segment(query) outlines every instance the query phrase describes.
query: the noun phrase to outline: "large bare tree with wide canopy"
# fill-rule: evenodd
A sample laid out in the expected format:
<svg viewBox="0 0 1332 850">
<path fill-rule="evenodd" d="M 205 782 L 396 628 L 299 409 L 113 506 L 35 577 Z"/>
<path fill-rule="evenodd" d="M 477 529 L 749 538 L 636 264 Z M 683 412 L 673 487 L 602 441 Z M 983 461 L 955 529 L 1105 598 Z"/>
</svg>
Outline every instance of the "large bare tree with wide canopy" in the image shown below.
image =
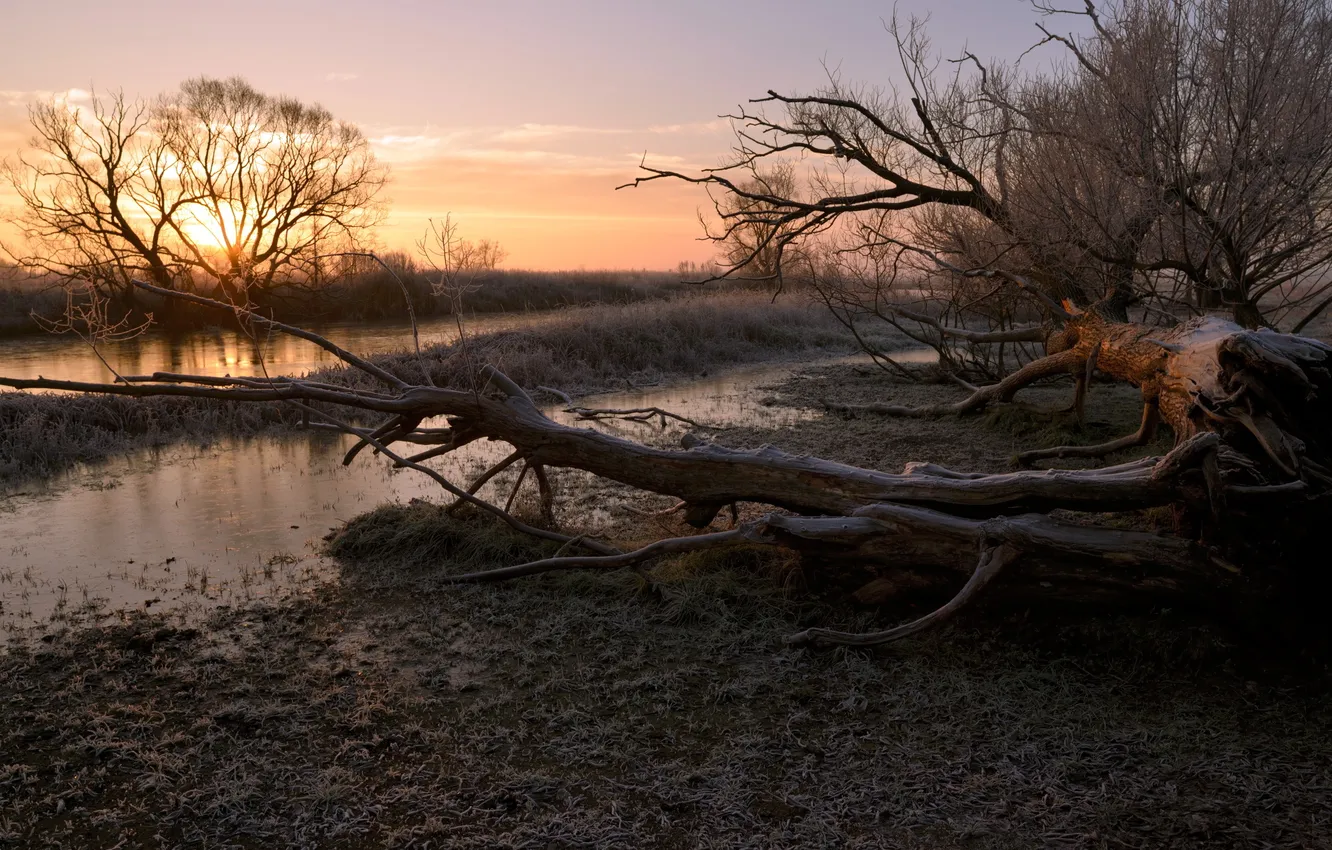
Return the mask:
<svg viewBox="0 0 1332 850">
<path fill-rule="evenodd" d="M 740 276 L 820 234 L 834 254 L 920 249 L 945 256 L 968 272 L 1020 273 L 1043 291 L 1123 321 L 1129 305 L 1224 307 L 1244 327 L 1281 325 L 1298 332 L 1328 306 L 1332 274 L 1332 12 L 1323 0 L 1117 0 L 1065 12 L 1038 3 L 1044 40 L 1066 54 L 1051 70 L 987 63 L 968 51 L 948 64 L 935 58 L 922 21 L 890 24 L 901 61 L 903 88 L 878 89 L 848 83 L 836 76 L 813 94 L 768 93 L 731 116 L 737 142 L 732 160 L 698 175 L 655 169 L 637 182 L 675 178 L 705 185 L 712 193 L 720 226 L 711 232 L 732 262 L 726 276 Z M 809 176 L 806 192 L 754 176 L 790 171 L 794 160 Z M 1082 22 L 1086 36 L 1058 35 L 1051 27 L 1068 16 Z"/>
<path fill-rule="evenodd" d="M 93 296 L 133 307 L 142 292 L 130 282 L 136 276 L 168 289 L 209 290 L 241 305 L 261 305 L 275 298 L 279 289 L 319 281 L 321 255 L 356 249 L 381 215 L 374 202 L 387 177 L 359 128 L 337 120 L 324 108 L 260 92 L 241 79 L 200 78 L 184 81 L 178 91 L 150 101 L 134 101 L 119 93 L 92 96 L 85 106 L 56 100 L 35 104 L 29 112 L 34 133 L 29 150 L 7 166 L 4 173 L 20 200 L 16 222 L 24 238 L 7 251 L 20 266 L 90 289 Z"/>
</svg>

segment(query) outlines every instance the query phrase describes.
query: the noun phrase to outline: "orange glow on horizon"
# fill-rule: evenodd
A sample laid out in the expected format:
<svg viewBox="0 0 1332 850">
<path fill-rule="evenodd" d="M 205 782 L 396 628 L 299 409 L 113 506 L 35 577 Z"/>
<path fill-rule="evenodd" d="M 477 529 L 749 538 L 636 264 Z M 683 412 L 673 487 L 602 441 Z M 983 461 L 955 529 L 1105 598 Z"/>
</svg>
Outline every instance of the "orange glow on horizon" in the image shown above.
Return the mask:
<svg viewBox="0 0 1332 850">
<path fill-rule="evenodd" d="M 631 167 L 617 174 L 546 171 L 539 168 L 518 168 L 442 158 L 393 171 L 386 194 L 391 199 L 388 215 L 375 236 L 385 249 L 412 252 L 431 220 L 450 215 L 460 224 L 464 238 L 497 240 L 507 252 L 505 267 L 536 269 L 673 269 L 681 261 L 705 262 L 717 253 L 712 243 L 698 240 L 702 233 L 697 211 L 712 208 L 706 195 L 698 187 L 664 181 L 634 189 L 615 189 L 636 175 Z"/>
<path fill-rule="evenodd" d="M 0 67 L 0 162 L 22 154 L 29 138 L 28 105 L 53 99 L 77 107 L 116 90 L 146 102 L 197 74 L 221 79 L 240 73 L 259 91 L 326 107 L 335 118 L 360 128 L 390 172 L 385 219 L 375 238 L 384 249 L 411 250 L 430 220 L 452 212 L 468 239 L 496 239 L 507 250 L 509 268 L 673 268 L 680 260 L 707 261 L 717 253 L 701 236 L 696 210 L 712 208 L 702 188 L 661 181 L 632 191 L 613 188 L 636 177 L 640 161 L 695 174 L 730 156 L 736 140 L 724 116 L 766 92 L 807 93 L 825 84 L 831 69 L 850 82 L 889 87 L 907 84 L 891 55 L 883 0 L 841 0 L 813 15 L 807 6 L 789 2 L 568 4 L 546 2 L 387 4 L 375 13 L 375 38 L 366 39 L 363 5 L 335 0 L 318 6 L 241 0 L 220 17 L 210 5 L 149 2 L 138 16 L 126 16 L 117 4 L 71 0 L 64 4 L 8 3 L 4 22 L 15 33 Z M 1033 43 L 1033 18 L 992 0 L 902 1 L 902 16 L 930 14 L 929 34 L 942 55 L 952 57 L 968 45 L 1002 62 L 1026 56 Z M 0 179 L 0 241 L 12 240 L 15 228 L 4 220 L 14 197 Z M 354 43 L 354 51 L 328 49 Z"/>
</svg>

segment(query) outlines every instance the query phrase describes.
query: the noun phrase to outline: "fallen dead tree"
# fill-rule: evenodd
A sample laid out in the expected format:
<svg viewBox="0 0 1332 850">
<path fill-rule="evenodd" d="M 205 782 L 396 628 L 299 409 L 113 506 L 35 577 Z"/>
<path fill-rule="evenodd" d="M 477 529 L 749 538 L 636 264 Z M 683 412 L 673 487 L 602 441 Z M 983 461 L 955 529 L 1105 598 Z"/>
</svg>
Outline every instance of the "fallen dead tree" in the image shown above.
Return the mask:
<svg viewBox="0 0 1332 850">
<path fill-rule="evenodd" d="M 1076 383 L 1074 406 L 1081 415 L 1086 391 L 1095 370 L 1140 389 L 1144 404 L 1141 427 L 1132 435 L 1096 446 L 1065 446 L 1026 452 L 1018 457 L 1023 464 L 1044 458 L 1100 457 L 1124 448 L 1148 444 L 1163 420 L 1181 440 L 1205 431 L 1245 432 L 1268 463 L 1280 469 L 1287 478 L 1332 484 L 1328 462 L 1327 417 L 1332 411 L 1327 395 L 1332 349 L 1317 340 L 1266 331 L 1248 331 L 1228 321 L 1206 316 L 1168 328 L 1107 320 L 1094 311 L 1063 315 L 1064 326 L 1046 337 L 1046 356 L 1035 360 L 996 383 L 978 388 L 959 402 L 920 407 L 883 404 L 829 405 L 830 409 L 894 416 L 930 416 L 973 412 L 993 403 L 1011 401 L 1019 390 L 1045 378 L 1070 374 Z"/>
<path fill-rule="evenodd" d="M 993 582 L 1027 585 L 1056 598 L 1149 597 L 1229 612 L 1273 612 L 1323 589 L 1327 581 L 1306 550 L 1324 539 L 1319 525 L 1330 517 L 1327 421 L 1332 417 L 1332 349 L 1314 340 L 1204 321 L 1153 335 L 1092 317 L 1074 317 L 1047 344 L 1052 353 L 994 387 L 980 388 L 963 407 L 1008 399 L 1033 372 L 1088 370 L 1088 364 L 1134 381 L 1179 437 L 1173 452 L 1100 469 L 1018 471 L 993 475 L 954 471 L 920 462 L 894 475 L 766 448 L 741 452 L 689 437 L 683 449 L 660 449 L 549 419 L 524 390 L 491 366 L 481 369 L 482 389 L 469 391 L 412 384 L 310 332 L 242 312 L 238 318 L 255 329 L 290 333 L 319 345 L 381 385 L 379 390 L 355 389 L 296 378 L 227 378 L 161 373 L 110 384 L 0 378 L 0 386 L 133 396 L 177 396 L 296 404 L 316 420 L 358 437 L 346 463 L 366 447 L 433 478 L 446 492 L 526 533 L 565 544 L 559 558 L 457 577 L 458 581 L 499 580 L 566 568 L 621 568 L 676 552 L 737 545 L 771 545 L 798 551 L 810 570 L 853 568 L 881 577 L 902 573 L 957 592 L 947 606 L 915 623 L 867 637 L 815 630 L 794 639 L 867 644 L 892 640 L 927 627 L 962 607 Z M 522 461 L 548 505 L 553 497 L 545 470 L 571 467 L 682 501 L 687 522 L 704 529 L 722 509 L 744 501 L 777 510 L 731 530 L 662 540 L 626 554 L 603 542 L 534 526 L 476 496 L 479 487 L 451 481 L 422 462 L 478 440 L 500 440 L 514 447 L 504 466 Z M 1170 505 L 1179 519 L 1176 535 L 1122 530 L 1114 514 Z M 331 405 L 385 417 L 376 428 L 357 427 L 328 412 Z M 1085 512 L 1075 521 L 1050 515 L 1056 510 Z M 229 305 L 185 295 L 222 310 Z M 1097 512 L 1113 514 L 1100 524 L 1091 521 Z M 443 416 L 447 427 L 422 425 Z M 399 445 L 429 446 L 407 453 Z"/>
</svg>

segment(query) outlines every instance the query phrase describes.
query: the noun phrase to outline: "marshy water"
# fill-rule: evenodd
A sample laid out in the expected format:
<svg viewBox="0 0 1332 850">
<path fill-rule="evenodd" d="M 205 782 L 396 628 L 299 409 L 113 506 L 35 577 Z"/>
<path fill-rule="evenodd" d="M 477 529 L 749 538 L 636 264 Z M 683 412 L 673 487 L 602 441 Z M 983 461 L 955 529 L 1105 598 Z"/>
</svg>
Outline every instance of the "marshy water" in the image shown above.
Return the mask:
<svg viewBox="0 0 1332 850">
<path fill-rule="evenodd" d="M 89 621 L 131 610 L 175 610 L 188 615 L 224 605 L 291 594 L 336 577 L 336 566 L 318 554 L 323 536 L 338 525 L 384 502 L 444 497 L 437 485 L 416 471 L 394 469 L 384 460 L 364 452 L 350 467 L 340 464 L 351 437 L 317 432 L 248 439 L 224 439 L 207 446 L 182 446 L 136 452 L 0 494 L 0 627 L 13 631 L 61 620 Z M 792 424 L 814 413 L 774 405 L 763 388 L 778 383 L 803 364 L 783 363 L 744 368 L 674 386 L 645 388 L 579 399 L 581 405 L 614 408 L 661 407 L 703 423 L 725 426 L 760 421 L 770 426 Z M 251 363 L 223 337 L 136 355 L 135 364 L 113 363 L 128 372 L 162 369 L 239 374 Z M 480 442 L 431 463 L 457 483 L 465 481 L 509 453 L 507 444 Z M 557 420 L 641 440 L 676 442 L 681 429 L 628 422 L 585 423 L 555 407 L 547 410 Z M 349 328 L 339 342 L 361 351 L 401 349 L 402 333 Z M 293 373 L 326 363 L 302 342 L 279 359 L 268 354 L 269 371 Z M 45 373 L 105 378 L 105 369 L 85 352 L 83 361 L 46 361 L 39 365 Z M 483 498 L 512 485 L 514 469 L 481 492 Z M 15 374 L 13 362 L 0 359 L 0 373 Z M 906 359 L 925 361 L 930 353 L 911 352 Z M 447 331 L 426 326 L 423 331 L 444 336 Z"/>
<path fill-rule="evenodd" d="M 100 355 L 121 375 L 147 374 L 156 371 L 222 376 L 289 375 L 296 375 L 339 364 L 332 354 L 308 342 L 278 333 L 255 340 L 234 329 L 217 329 L 180 334 L 149 333 L 124 341 L 99 344 Z M 97 383 L 114 379 L 114 375 L 79 337 L 68 335 L 37 335 L 0 339 L 0 375 L 28 379 L 40 376 Z M 366 355 L 402 350 L 410 341 L 410 328 L 398 323 L 347 323 L 310 326 L 345 349 Z M 555 312 L 498 314 L 466 318 L 464 329 L 470 335 L 558 320 L 562 314 Z M 448 343 L 458 339 L 458 323 L 450 316 L 423 321 L 419 326 L 421 344 Z"/>
</svg>

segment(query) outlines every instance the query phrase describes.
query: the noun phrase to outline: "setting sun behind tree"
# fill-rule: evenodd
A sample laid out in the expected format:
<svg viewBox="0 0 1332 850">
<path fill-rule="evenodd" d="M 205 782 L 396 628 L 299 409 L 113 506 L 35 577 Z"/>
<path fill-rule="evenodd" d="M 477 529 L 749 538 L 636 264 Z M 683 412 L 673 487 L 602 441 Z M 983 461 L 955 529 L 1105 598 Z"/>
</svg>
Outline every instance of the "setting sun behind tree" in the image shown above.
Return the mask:
<svg viewBox="0 0 1332 850">
<path fill-rule="evenodd" d="M 20 264 L 95 290 L 128 306 L 136 301 L 131 279 L 137 275 L 169 289 L 198 287 L 241 305 L 262 304 L 276 287 L 314 276 L 318 255 L 357 248 L 383 212 L 375 201 L 388 176 L 359 129 L 336 119 L 322 107 L 259 92 L 239 77 L 222 80 L 201 77 L 185 81 L 177 92 L 150 102 L 130 101 L 120 94 L 92 98 L 86 111 L 52 100 L 32 108 L 33 150 L 7 169 L 7 176 L 22 203 L 18 220 L 27 243 Z"/>
</svg>

